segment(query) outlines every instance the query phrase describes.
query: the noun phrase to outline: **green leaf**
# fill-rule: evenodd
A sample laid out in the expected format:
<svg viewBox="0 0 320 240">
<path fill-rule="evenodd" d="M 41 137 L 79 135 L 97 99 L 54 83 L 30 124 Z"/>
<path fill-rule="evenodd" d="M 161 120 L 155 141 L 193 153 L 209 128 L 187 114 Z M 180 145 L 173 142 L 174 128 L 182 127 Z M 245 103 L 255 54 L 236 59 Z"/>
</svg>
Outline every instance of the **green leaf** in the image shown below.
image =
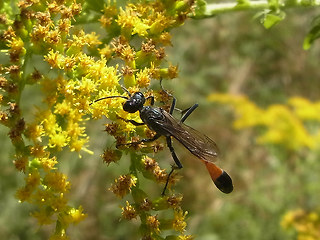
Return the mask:
<svg viewBox="0 0 320 240">
<path fill-rule="evenodd" d="M 195 9 L 194 9 L 196 17 L 198 15 L 203 15 L 205 14 L 207 2 L 204 0 L 196 0 L 195 3 Z"/>
<path fill-rule="evenodd" d="M 264 27 L 267 29 L 271 28 L 273 26 L 281 21 L 285 18 L 285 13 L 281 11 L 282 12 L 276 13 L 267 13 L 263 19 L 262 20 Z"/>
<path fill-rule="evenodd" d="M 309 32 L 305 38 L 304 40 L 303 47 L 306 51 L 307 50 L 310 48 L 314 41 L 320 37 L 320 16 L 317 16 L 313 21 L 312 26 Z"/>
</svg>

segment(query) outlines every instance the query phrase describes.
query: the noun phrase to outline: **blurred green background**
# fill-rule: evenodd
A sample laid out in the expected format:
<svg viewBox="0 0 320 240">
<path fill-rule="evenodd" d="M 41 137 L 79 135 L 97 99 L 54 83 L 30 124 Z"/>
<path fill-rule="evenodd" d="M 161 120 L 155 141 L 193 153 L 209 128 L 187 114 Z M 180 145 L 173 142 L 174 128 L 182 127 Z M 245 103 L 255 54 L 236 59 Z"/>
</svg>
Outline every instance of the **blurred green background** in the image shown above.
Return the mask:
<svg viewBox="0 0 320 240">
<path fill-rule="evenodd" d="M 309 51 L 303 51 L 302 44 L 313 17 L 317 12 L 313 10 L 289 10 L 285 20 L 268 30 L 264 29 L 257 19 L 253 19 L 254 13 L 234 13 L 203 20 L 188 20 L 185 25 L 173 31 L 173 47 L 168 49 L 168 57 L 173 64 L 178 64 L 180 71 L 179 78 L 164 83 L 165 88 L 172 91 L 178 100 L 177 108 L 185 109 L 196 102 L 201 105 L 185 122 L 216 141 L 221 151 L 221 166 L 229 172 L 233 179 L 235 187 L 233 194 L 224 195 L 215 188 L 204 166 L 175 141 L 175 147 L 184 167 L 180 172 L 182 179 L 177 185 L 176 191 L 184 194 L 183 209 L 189 211 L 187 233 L 195 235 L 199 240 L 246 240 L 297 239 L 294 232 L 285 232 L 280 225 L 281 219 L 287 211 L 299 208 L 310 210 L 319 210 L 320 172 L 319 152 L 307 150 L 300 152 L 289 152 L 280 146 L 262 146 L 257 144 L 255 140 L 257 132 L 252 129 L 237 131 L 232 128 L 233 114 L 229 107 L 208 102 L 207 97 L 212 93 L 244 94 L 261 107 L 276 103 L 285 103 L 290 96 L 301 96 L 314 101 L 319 99 L 319 60 L 320 48 L 317 41 Z M 95 155 L 83 154 L 82 159 L 75 153 L 61 152 L 60 161 L 62 171 L 68 175 L 72 186 L 70 198 L 75 205 L 82 205 L 89 216 L 78 225 L 70 228 L 69 232 L 72 239 L 90 239 L 105 240 L 138 239 L 137 229 L 139 222 L 121 220 L 120 201 L 123 206 L 126 199 L 119 201 L 108 189 L 116 177 L 128 171 L 129 159 L 124 156 L 119 163 L 106 166 L 99 156 L 107 146 L 114 146 L 114 140 L 103 131 L 107 118 L 99 121 L 91 121 L 87 132 L 91 138 L 90 145 Z M 23 184 L 23 174 L 17 173 L 12 163 L 13 149 L 7 136 L 7 128 L 0 127 L 1 146 L 0 157 L 2 165 L 0 169 L 0 239 L 47 239 L 51 230 L 46 226 L 39 228 L 33 218 L 29 216 L 32 207 L 25 203 L 19 204 L 14 197 L 16 189 Z M 33 112 L 32 104 L 42 100 L 35 93 L 38 89 L 31 87 L 25 91 L 25 111 Z M 162 167 L 169 168 L 172 160 L 168 149 L 154 156 Z M 161 193 L 161 186 L 157 187 L 152 183 L 146 181 L 144 186 L 156 196 Z"/>
</svg>

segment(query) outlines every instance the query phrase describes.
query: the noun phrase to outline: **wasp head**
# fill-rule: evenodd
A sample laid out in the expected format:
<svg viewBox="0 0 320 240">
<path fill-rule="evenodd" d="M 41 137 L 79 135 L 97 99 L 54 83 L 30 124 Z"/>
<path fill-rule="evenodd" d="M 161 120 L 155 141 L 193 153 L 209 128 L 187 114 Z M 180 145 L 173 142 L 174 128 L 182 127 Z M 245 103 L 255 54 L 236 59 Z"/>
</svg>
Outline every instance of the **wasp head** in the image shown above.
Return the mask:
<svg viewBox="0 0 320 240">
<path fill-rule="evenodd" d="M 123 106 L 123 110 L 130 113 L 133 113 L 141 109 L 142 109 L 143 106 L 145 102 L 145 98 L 142 92 L 136 92 L 125 102 Z"/>
</svg>

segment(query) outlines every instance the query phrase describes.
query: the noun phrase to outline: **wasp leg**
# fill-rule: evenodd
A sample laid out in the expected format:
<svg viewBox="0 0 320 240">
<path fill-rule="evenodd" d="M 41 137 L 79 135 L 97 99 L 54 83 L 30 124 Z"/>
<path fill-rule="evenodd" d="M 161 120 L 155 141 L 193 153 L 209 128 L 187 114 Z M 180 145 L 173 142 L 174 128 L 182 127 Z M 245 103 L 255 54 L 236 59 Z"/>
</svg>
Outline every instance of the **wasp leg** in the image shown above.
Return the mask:
<svg viewBox="0 0 320 240">
<path fill-rule="evenodd" d="M 150 96 L 146 98 L 146 100 L 151 99 L 151 103 L 150 101 L 151 106 L 153 106 L 155 101 L 154 98 L 154 96 Z"/>
<path fill-rule="evenodd" d="M 193 106 L 183 111 L 182 112 L 183 115 L 180 121 L 183 122 L 187 119 L 192 112 L 198 107 L 198 104 L 194 104 Z"/>
<path fill-rule="evenodd" d="M 144 123 L 140 123 L 133 120 L 127 120 L 127 121 L 136 126 L 141 126 L 146 124 Z"/>
<path fill-rule="evenodd" d="M 172 115 L 175 108 L 176 102 L 176 98 L 171 95 L 173 98 L 172 103 L 170 108 L 169 113 Z"/>
<path fill-rule="evenodd" d="M 180 121 L 183 122 L 187 119 L 187 118 L 198 106 L 198 104 L 194 104 L 193 106 L 184 110 L 177 109 L 179 112 L 180 110 L 182 115 L 183 115 Z M 172 116 L 174 110 L 177 108 L 175 108 L 176 102 L 176 98 L 166 90 L 163 88 L 162 83 L 162 77 L 160 80 L 160 86 L 163 91 L 169 96 L 173 98 L 171 106 L 169 112 Z"/>
<path fill-rule="evenodd" d="M 169 173 L 167 177 L 165 186 L 161 194 L 163 197 L 165 194 L 165 192 L 167 188 L 170 178 L 174 171 L 175 170 L 180 168 L 178 167 L 173 165 L 170 167 L 172 167 L 170 172 Z"/>
<path fill-rule="evenodd" d="M 175 162 L 178 168 L 181 169 L 183 167 L 180 161 L 176 155 L 175 151 L 172 145 L 172 140 L 170 136 L 168 136 L 167 138 L 166 136 L 167 144 L 167 145 Z"/>
<path fill-rule="evenodd" d="M 147 139 L 142 139 L 139 141 L 138 142 L 142 143 L 155 141 L 156 140 L 161 136 L 160 134 L 156 134 L 154 137 Z"/>
<path fill-rule="evenodd" d="M 160 134 L 156 134 L 154 137 L 147 139 L 141 139 L 141 140 L 136 142 L 132 142 L 121 144 L 117 144 L 116 147 L 118 148 L 119 146 L 132 145 L 143 143 L 155 141 L 157 139 L 161 136 Z"/>
<path fill-rule="evenodd" d="M 175 169 L 181 169 L 183 167 L 175 152 L 175 151 L 172 145 L 172 140 L 170 136 L 168 136 L 166 137 L 167 143 L 167 145 L 171 153 L 173 159 L 176 165 L 177 166 L 172 166 L 172 168 L 170 172 L 167 177 L 165 186 L 162 192 L 162 196 L 165 195 L 165 192 L 167 188 L 170 178 Z"/>
<path fill-rule="evenodd" d="M 128 120 L 121 117 L 117 115 L 117 118 L 122 120 L 126 122 L 130 122 L 132 124 L 136 126 L 141 126 L 146 124 L 142 122 L 142 123 L 137 122 L 134 120 Z"/>
</svg>

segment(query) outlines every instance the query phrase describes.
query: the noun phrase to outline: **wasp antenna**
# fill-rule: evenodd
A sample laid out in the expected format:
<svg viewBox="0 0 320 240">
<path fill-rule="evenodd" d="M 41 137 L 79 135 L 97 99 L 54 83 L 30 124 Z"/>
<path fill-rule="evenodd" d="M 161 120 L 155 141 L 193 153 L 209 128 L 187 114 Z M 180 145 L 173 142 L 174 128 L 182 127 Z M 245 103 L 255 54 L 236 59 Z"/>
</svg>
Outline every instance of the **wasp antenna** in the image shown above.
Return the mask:
<svg viewBox="0 0 320 240">
<path fill-rule="evenodd" d="M 163 88 L 162 81 L 164 79 L 160 78 L 160 86 L 161 88 L 168 96 L 173 97 L 175 97 L 173 95 L 168 92 L 168 91 Z"/>
<path fill-rule="evenodd" d="M 126 88 L 122 85 L 121 84 L 121 88 L 127 93 L 130 98 L 131 96 L 131 95 L 128 89 Z"/>
<path fill-rule="evenodd" d="M 90 106 L 94 103 L 105 99 L 113 98 L 117 98 L 117 97 L 126 99 L 127 100 L 130 98 L 123 96 L 109 96 L 107 97 L 103 97 L 95 100 L 91 103 L 89 104 Z"/>
</svg>

